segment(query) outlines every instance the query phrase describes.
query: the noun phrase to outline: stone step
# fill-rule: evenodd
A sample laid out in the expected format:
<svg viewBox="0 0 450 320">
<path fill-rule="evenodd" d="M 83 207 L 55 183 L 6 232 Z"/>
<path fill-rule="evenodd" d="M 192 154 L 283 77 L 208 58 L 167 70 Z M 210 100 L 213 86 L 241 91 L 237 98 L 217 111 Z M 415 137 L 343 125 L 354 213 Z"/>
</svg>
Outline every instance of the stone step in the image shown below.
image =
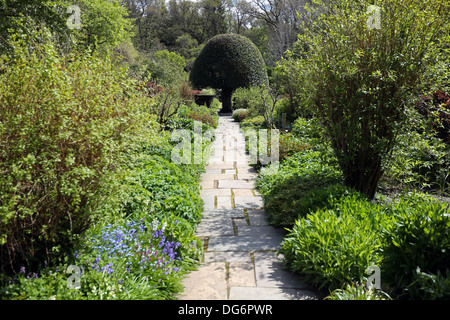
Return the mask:
<svg viewBox="0 0 450 320">
<path fill-rule="evenodd" d="M 280 249 L 283 238 L 282 236 L 274 236 L 260 237 L 256 238 L 251 236 L 211 236 L 208 241 L 207 251 L 255 251 L 276 250 Z"/>
</svg>

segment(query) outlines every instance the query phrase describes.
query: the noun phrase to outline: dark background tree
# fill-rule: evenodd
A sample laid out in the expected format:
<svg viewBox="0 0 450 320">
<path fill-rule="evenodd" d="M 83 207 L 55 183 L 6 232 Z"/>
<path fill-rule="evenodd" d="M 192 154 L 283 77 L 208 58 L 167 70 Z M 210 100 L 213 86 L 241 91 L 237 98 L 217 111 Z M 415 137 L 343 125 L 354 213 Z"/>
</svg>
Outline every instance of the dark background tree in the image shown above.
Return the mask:
<svg viewBox="0 0 450 320">
<path fill-rule="evenodd" d="M 227 113 L 231 112 L 231 97 L 234 90 L 240 87 L 258 86 L 268 84 L 268 79 L 265 64 L 261 54 L 258 49 L 248 38 L 235 34 L 217 35 L 209 40 L 194 62 L 190 75 L 190 81 L 194 88 L 203 88 L 210 87 L 221 90 L 222 106 L 222 112 Z"/>
</svg>

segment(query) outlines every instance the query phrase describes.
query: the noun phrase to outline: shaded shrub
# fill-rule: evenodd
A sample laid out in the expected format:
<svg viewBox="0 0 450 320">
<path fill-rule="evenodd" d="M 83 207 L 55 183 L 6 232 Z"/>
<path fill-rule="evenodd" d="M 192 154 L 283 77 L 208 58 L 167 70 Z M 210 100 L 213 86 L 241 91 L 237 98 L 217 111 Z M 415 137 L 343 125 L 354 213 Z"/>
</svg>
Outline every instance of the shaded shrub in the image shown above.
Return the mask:
<svg viewBox="0 0 450 320">
<path fill-rule="evenodd" d="M 420 102 L 416 103 L 415 107 L 422 116 L 429 120 L 432 127 L 436 134 L 436 136 L 443 140 L 445 143 L 450 144 L 450 95 L 446 92 L 439 90 L 435 90 L 431 96 L 422 96 Z"/>
<path fill-rule="evenodd" d="M 423 190 L 437 190 L 444 192 L 450 187 L 450 145 L 446 144 L 440 139 L 425 131 L 422 133 L 413 130 L 401 133 L 398 137 L 396 145 L 394 146 L 391 159 L 385 167 L 385 174 L 381 181 L 382 181 L 381 187 L 386 189 L 399 188 L 417 188 Z"/>
<path fill-rule="evenodd" d="M 249 111 L 246 109 L 235 109 L 232 114 L 232 119 L 233 117 L 234 121 L 239 122 L 243 121 L 245 119 L 249 116 Z"/>
<path fill-rule="evenodd" d="M 297 138 L 293 135 L 289 133 L 283 133 L 285 134 L 280 134 L 279 139 L 279 157 L 280 161 L 282 161 L 296 153 L 303 151 L 310 148 L 310 145 L 303 140 L 301 140 Z"/>
<path fill-rule="evenodd" d="M 263 116 L 259 116 L 251 117 L 250 116 L 241 121 L 240 126 L 242 128 L 256 127 L 260 127 L 264 126 L 265 122 L 265 120 Z"/>
<path fill-rule="evenodd" d="M 291 133 L 300 139 L 308 141 L 314 149 L 317 146 L 325 145 L 328 144 L 328 140 L 326 136 L 325 128 L 321 124 L 320 119 L 315 117 L 308 119 L 299 117 L 293 122 Z"/>
<path fill-rule="evenodd" d="M 216 128 L 218 124 L 218 119 L 217 110 L 209 108 L 203 105 L 198 105 L 193 103 L 189 106 L 181 106 L 178 111 L 177 115 L 180 117 L 195 120 L 207 125 L 212 128 Z"/>
</svg>

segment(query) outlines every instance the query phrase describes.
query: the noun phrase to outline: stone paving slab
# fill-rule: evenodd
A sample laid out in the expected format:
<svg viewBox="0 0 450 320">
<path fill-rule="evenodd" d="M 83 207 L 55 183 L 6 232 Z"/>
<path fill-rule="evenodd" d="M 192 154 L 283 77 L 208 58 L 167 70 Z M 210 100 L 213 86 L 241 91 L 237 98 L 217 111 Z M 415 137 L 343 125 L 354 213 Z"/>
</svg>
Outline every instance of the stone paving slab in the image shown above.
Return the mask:
<svg viewBox="0 0 450 320">
<path fill-rule="evenodd" d="M 213 163 L 209 162 L 209 163 L 206 167 L 207 170 L 214 169 L 234 169 L 235 167 L 234 162 L 225 163 L 223 162 Z"/>
<path fill-rule="evenodd" d="M 207 251 L 204 255 L 204 261 L 207 262 L 242 262 L 251 263 L 252 261 L 251 256 L 249 252 L 243 252 L 239 251 L 233 252 L 213 252 Z"/>
<path fill-rule="evenodd" d="M 217 218 L 224 217 L 235 218 L 233 217 L 240 218 L 245 218 L 245 214 L 244 210 L 240 209 L 225 209 L 221 208 L 223 209 L 216 209 L 204 210 L 202 214 L 203 218 Z"/>
<path fill-rule="evenodd" d="M 201 181 L 216 180 L 234 180 L 235 178 L 235 174 L 220 174 L 222 173 L 217 174 L 207 173 L 203 173 L 201 177 Z"/>
<path fill-rule="evenodd" d="M 254 180 L 258 177 L 254 174 L 237 174 L 235 178 L 238 180 Z"/>
<path fill-rule="evenodd" d="M 253 189 L 232 189 L 233 193 L 234 196 L 243 197 L 255 197 Z M 217 190 L 221 190 L 223 189 L 219 189 Z"/>
<path fill-rule="evenodd" d="M 254 225 L 252 226 L 259 225 L 268 225 L 268 224 L 265 211 L 263 210 L 247 210 L 247 214 L 249 221 L 250 225 Z"/>
<path fill-rule="evenodd" d="M 239 189 L 253 189 L 255 188 L 254 181 L 238 180 L 219 180 L 218 183 L 218 188 L 220 189 L 224 188 Z"/>
<path fill-rule="evenodd" d="M 231 237 L 221 236 L 211 236 L 209 239 L 207 251 L 255 251 L 276 250 L 280 249 L 280 245 L 283 239 L 282 236 L 267 237 L 263 237 L 257 238 L 249 236 L 235 236 Z"/>
<path fill-rule="evenodd" d="M 258 238 L 263 237 L 283 237 L 286 233 L 282 230 L 284 229 L 275 228 L 271 226 L 267 225 L 239 225 L 238 227 L 237 225 L 237 230 L 238 236 L 245 236 Z"/>
<path fill-rule="evenodd" d="M 264 202 L 262 196 L 253 196 L 249 197 L 243 196 L 235 196 L 234 199 L 234 204 L 235 208 L 263 208 L 264 206 Z"/>
<path fill-rule="evenodd" d="M 229 277 L 229 281 L 228 286 L 232 288 L 234 286 L 256 286 L 255 272 L 254 268 L 254 264 L 251 262 L 231 262 L 228 267 Z"/>
<path fill-rule="evenodd" d="M 206 219 L 202 219 L 197 228 L 196 233 L 197 236 L 234 236 L 235 234 L 233 226 L 232 221 L 229 217 L 221 217 L 223 218 Z"/>
<path fill-rule="evenodd" d="M 208 189 L 204 189 L 200 191 L 200 195 L 203 196 L 230 196 L 232 195 L 231 190 L 233 189 L 217 189 L 212 188 Z"/>
<path fill-rule="evenodd" d="M 309 287 L 303 283 L 298 276 L 284 269 L 280 256 L 278 258 L 274 252 L 254 252 L 254 258 L 256 281 L 258 287 L 277 287 L 301 289 L 306 289 Z"/>
<path fill-rule="evenodd" d="M 227 275 L 226 267 L 224 263 L 216 262 L 207 263 L 201 264 L 197 270 L 191 272 L 188 277 L 183 279 L 182 283 L 184 287 L 184 293 L 178 298 L 182 300 L 186 299 L 191 300 L 226 300 L 228 297 L 228 287 L 226 275 Z"/>
<path fill-rule="evenodd" d="M 306 290 L 302 290 L 287 288 L 271 288 L 255 287 L 247 286 L 237 287 L 230 287 L 230 292 L 229 299 L 232 300 L 314 300 L 315 298 L 314 293 Z"/>
<path fill-rule="evenodd" d="M 201 181 L 200 184 L 201 189 L 213 189 L 214 187 L 214 181 L 212 180 L 208 180 L 210 181 Z"/>
</svg>

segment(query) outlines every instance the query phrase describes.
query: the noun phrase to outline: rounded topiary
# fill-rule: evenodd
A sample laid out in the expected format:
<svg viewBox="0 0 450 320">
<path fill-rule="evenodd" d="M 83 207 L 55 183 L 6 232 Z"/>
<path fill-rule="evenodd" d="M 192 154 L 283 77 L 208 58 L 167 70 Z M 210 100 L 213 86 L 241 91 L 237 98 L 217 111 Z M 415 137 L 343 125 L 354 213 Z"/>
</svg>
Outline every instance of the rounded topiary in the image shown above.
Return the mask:
<svg viewBox="0 0 450 320">
<path fill-rule="evenodd" d="M 231 112 L 231 97 L 234 90 L 240 87 L 258 86 L 268 84 L 268 77 L 264 61 L 260 52 L 256 46 L 247 38 L 236 34 L 225 34 L 215 36 L 208 41 L 199 55 L 194 62 L 190 74 L 190 82 L 194 88 L 210 87 L 222 90 L 222 112 Z"/>
</svg>

